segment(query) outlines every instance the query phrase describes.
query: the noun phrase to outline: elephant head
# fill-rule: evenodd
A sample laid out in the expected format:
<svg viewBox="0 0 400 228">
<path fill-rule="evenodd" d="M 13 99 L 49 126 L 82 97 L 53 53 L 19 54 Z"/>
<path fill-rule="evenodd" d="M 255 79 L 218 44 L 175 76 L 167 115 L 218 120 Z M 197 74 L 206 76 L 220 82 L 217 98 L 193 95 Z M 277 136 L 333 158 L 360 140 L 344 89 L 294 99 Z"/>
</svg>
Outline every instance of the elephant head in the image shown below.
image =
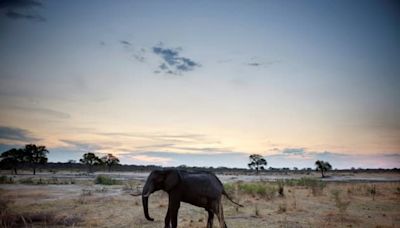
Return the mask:
<svg viewBox="0 0 400 228">
<path fill-rule="evenodd" d="M 164 170 L 156 170 L 152 171 L 148 177 L 146 182 L 143 188 L 142 195 L 142 200 L 145 218 L 150 221 L 154 221 L 154 219 L 149 216 L 148 207 L 148 201 L 150 194 L 151 194 L 156 191 L 161 190 L 165 190 L 163 191 L 169 192 L 180 182 L 181 178 L 181 176 L 179 170 L 173 169 L 166 169 Z"/>
</svg>

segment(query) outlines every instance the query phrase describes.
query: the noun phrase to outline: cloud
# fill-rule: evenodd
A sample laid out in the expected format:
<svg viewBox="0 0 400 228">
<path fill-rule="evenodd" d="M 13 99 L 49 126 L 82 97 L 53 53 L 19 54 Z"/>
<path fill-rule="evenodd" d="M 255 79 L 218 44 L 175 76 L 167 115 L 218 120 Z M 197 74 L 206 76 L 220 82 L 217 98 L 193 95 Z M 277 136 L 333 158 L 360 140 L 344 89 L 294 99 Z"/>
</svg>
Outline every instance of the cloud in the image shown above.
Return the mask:
<svg viewBox="0 0 400 228">
<path fill-rule="evenodd" d="M 315 167 L 315 161 L 320 160 L 329 162 L 334 168 L 343 169 L 348 169 L 352 167 L 373 168 L 389 168 L 400 167 L 400 158 L 400 153 L 384 154 L 386 153 L 376 154 L 365 154 L 343 153 L 324 151 L 308 151 L 303 148 L 286 148 L 276 151 L 276 154 L 265 156 L 269 165 L 273 167 L 296 167 L 300 168 Z"/>
<path fill-rule="evenodd" d="M 133 159 L 137 161 L 135 162 L 141 162 L 145 164 L 157 164 L 166 165 L 173 160 L 170 158 L 161 157 L 145 155 L 132 155 L 130 156 L 125 156 L 129 159 Z"/>
<path fill-rule="evenodd" d="M 181 57 L 179 52 L 183 49 L 179 48 L 173 49 L 167 48 L 163 48 L 162 45 L 158 45 L 160 46 L 154 46 L 152 49 L 153 53 L 159 56 L 163 61 L 155 72 L 163 72 L 169 74 L 181 75 L 184 72 L 194 71 L 195 67 L 200 67 L 200 64 L 187 57 Z"/>
<path fill-rule="evenodd" d="M 27 130 L 19 128 L 9 127 L 4 126 L 0 126 L 0 139 L 13 140 L 27 142 L 29 142 L 38 140 L 38 138 L 32 136 L 31 132 Z"/>
<path fill-rule="evenodd" d="M 256 62 L 251 62 L 253 63 L 249 63 L 246 65 L 253 66 L 259 66 L 263 64 Z"/>
<path fill-rule="evenodd" d="M 131 155 L 124 155 L 128 160 L 131 156 L 137 159 L 136 164 L 148 164 L 170 166 L 174 166 L 185 165 L 203 167 L 211 167 L 209 166 L 218 167 L 222 166 L 229 167 L 247 167 L 248 158 L 248 154 L 239 152 L 215 153 L 210 152 L 208 153 L 181 153 L 177 152 L 157 151 L 136 151 L 131 153 Z M 227 161 L 222 163 L 221 161 Z"/>
<path fill-rule="evenodd" d="M 146 58 L 145 57 L 146 49 L 144 48 L 139 48 L 139 49 L 134 47 L 134 45 L 130 42 L 126 40 L 120 40 L 120 43 L 123 47 L 131 56 L 132 57 L 136 60 L 140 62 L 145 62 Z"/>
<path fill-rule="evenodd" d="M 36 21 L 43 22 L 47 20 L 43 17 L 39 15 L 26 14 L 17 12 L 16 11 L 8 10 L 5 14 L 8 18 L 15 19 L 26 19 Z"/>
<path fill-rule="evenodd" d="M 4 0 L 0 1 L 0 9 L 3 8 L 22 9 L 36 7 L 42 7 L 43 5 L 40 1 L 34 0 Z"/>
<path fill-rule="evenodd" d="M 129 41 L 123 40 L 120 41 L 121 44 L 131 46 L 132 45 Z"/>
<path fill-rule="evenodd" d="M 305 149 L 303 148 L 286 148 L 282 150 L 282 153 L 285 154 L 297 155 L 301 155 L 305 153 Z"/>
<path fill-rule="evenodd" d="M 275 64 L 281 63 L 281 60 L 277 60 L 265 61 L 266 62 L 261 61 L 257 61 L 257 58 L 255 57 L 253 57 L 246 65 L 253 67 L 269 66 Z"/>
<path fill-rule="evenodd" d="M 68 145 L 66 146 L 71 147 L 77 150 L 84 151 L 95 151 L 105 148 L 98 144 L 84 142 L 80 141 L 71 140 L 61 139 L 60 141 Z"/>
<path fill-rule="evenodd" d="M 28 107 L 12 106 L 11 108 L 31 113 L 33 112 L 39 114 L 57 118 L 62 119 L 69 119 L 70 117 L 71 116 L 67 113 L 50 109 L 46 108 L 36 107 Z"/>
<path fill-rule="evenodd" d="M 1 1 L 0 2 L 0 9 L 4 9 L 4 13 L 3 15 L 11 19 L 24 19 L 33 21 L 42 22 L 46 21 L 46 20 L 43 16 L 36 14 L 32 14 L 32 9 L 36 8 L 40 8 L 43 6 L 42 2 L 34 0 L 3 0 Z"/>
</svg>

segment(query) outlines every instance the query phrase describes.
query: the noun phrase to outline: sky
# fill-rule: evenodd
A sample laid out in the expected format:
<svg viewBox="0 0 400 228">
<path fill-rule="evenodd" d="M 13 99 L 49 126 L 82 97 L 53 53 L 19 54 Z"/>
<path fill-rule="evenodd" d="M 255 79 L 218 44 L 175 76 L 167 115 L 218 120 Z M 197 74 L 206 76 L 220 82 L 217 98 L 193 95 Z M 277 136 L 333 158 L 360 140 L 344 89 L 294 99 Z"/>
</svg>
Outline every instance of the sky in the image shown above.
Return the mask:
<svg viewBox="0 0 400 228">
<path fill-rule="evenodd" d="M 45 145 L 49 150 L 49 162 L 79 160 L 83 153 L 94 152 L 100 156 L 111 152 L 125 164 L 150 164 L 166 166 L 218 166 L 246 168 L 249 154 L 262 154 L 266 159 L 269 167 L 313 167 L 316 160 L 329 161 L 333 168 L 400 168 L 400 5 L 398 1 L 302 1 L 70 1 L 0 0 L 0 152 L 30 143 Z"/>
</svg>

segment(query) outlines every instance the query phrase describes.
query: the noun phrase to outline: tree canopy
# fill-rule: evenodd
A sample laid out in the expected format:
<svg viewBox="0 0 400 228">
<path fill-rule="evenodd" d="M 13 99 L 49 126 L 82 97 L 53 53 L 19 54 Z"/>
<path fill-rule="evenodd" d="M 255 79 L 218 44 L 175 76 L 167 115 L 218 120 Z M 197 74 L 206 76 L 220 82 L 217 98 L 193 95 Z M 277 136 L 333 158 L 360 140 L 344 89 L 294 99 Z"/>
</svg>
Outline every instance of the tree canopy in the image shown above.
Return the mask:
<svg viewBox="0 0 400 228">
<path fill-rule="evenodd" d="M 9 150 L 2 153 L 0 156 L 1 159 L 0 164 L 1 167 L 7 169 L 12 169 L 16 175 L 18 174 L 17 171 L 18 167 L 24 160 L 24 151 L 23 149 L 19 149 L 13 148 Z"/>
<path fill-rule="evenodd" d="M 329 162 L 327 162 L 320 160 L 318 160 L 315 162 L 316 168 L 317 171 L 321 171 L 321 175 L 323 179 L 325 177 L 324 172 L 326 172 L 332 169 L 332 167 Z"/>
<path fill-rule="evenodd" d="M 97 156 L 93 153 L 92 152 L 88 152 L 88 153 L 83 154 L 83 158 L 79 160 L 81 161 L 80 162 L 88 166 L 88 171 L 91 172 L 92 172 L 92 168 L 94 165 L 98 165 L 102 164 L 102 160 Z"/>
<path fill-rule="evenodd" d="M 253 169 L 253 167 L 256 171 L 258 173 L 260 169 L 262 170 L 266 169 L 263 167 L 267 165 L 267 161 L 264 159 L 262 155 L 257 154 L 253 154 L 249 156 L 249 161 L 248 165 L 250 169 Z"/>
<path fill-rule="evenodd" d="M 23 148 L 18 149 L 14 148 L 9 150 L 2 153 L 0 157 L 1 157 L 1 162 L 0 160 L 1 167 L 9 168 L 13 169 L 16 175 L 18 167 L 22 164 L 30 164 L 33 169 L 33 174 L 36 175 L 36 169 L 37 165 L 47 163 L 48 160 L 47 155 L 49 152 L 44 145 L 38 146 L 34 144 L 28 144 Z"/>
<path fill-rule="evenodd" d="M 108 171 L 110 171 L 112 166 L 115 165 L 119 164 L 120 161 L 119 160 L 117 157 L 110 153 L 108 154 L 107 155 L 102 157 L 101 159 L 104 164 L 108 167 Z"/>
</svg>

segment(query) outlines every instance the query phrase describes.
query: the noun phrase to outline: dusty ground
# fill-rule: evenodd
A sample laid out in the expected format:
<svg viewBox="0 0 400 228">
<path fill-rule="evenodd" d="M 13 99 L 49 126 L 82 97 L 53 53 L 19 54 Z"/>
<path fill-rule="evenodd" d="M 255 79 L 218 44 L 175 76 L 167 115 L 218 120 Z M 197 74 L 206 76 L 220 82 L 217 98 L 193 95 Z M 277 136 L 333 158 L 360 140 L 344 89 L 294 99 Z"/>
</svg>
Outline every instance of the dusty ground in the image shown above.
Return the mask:
<svg viewBox="0 0 400 228">
<path fill-rule="evenodd" d="M 400 182 L 370 182 L 366 183 L 352 182 L 329 182 L 316 193 L 311 186 L 284 185 L 284 197 L 275 192 L 269 196 L 241 192 L 234 187 L 230 192 L 234 198 L 246 207 L 238 208 L 228 201 L 224 199 L 224 209 L 227 227 L 400 227 Z M 118 185 L 105 186 L 93 184 L 89 177 L 85 181 L 76 181 L 72 184 L 43 185 L 23 184 L 0 184 L 0 215 L 1 223 L 5 228 L 13 222 L 16 227 L 32 224 L 36 227 L 74 226 L 79 227 L 163 227 L 163 222 L 167 207 L 168 201 L 165 193 L 159 192 L 150 196 L 150 215 L 156 219 L 153 223 L 144 219 L 140 197 L 128 195 L 143 181 L 129 178 Z M 205 227 L 207 218 L 204 209 L 183 203 L 179 212 L 179 227 Z M 227 177 L 222 179 L 229 182 L 235 187 L 237 178 Z M 218 228 L 218 222 L 215 218 L 214 225 Z M 376 194 L 371 194 L 374 185 Z M 276 185 L 268 182 L 264 185 Z"/>
</svg>

